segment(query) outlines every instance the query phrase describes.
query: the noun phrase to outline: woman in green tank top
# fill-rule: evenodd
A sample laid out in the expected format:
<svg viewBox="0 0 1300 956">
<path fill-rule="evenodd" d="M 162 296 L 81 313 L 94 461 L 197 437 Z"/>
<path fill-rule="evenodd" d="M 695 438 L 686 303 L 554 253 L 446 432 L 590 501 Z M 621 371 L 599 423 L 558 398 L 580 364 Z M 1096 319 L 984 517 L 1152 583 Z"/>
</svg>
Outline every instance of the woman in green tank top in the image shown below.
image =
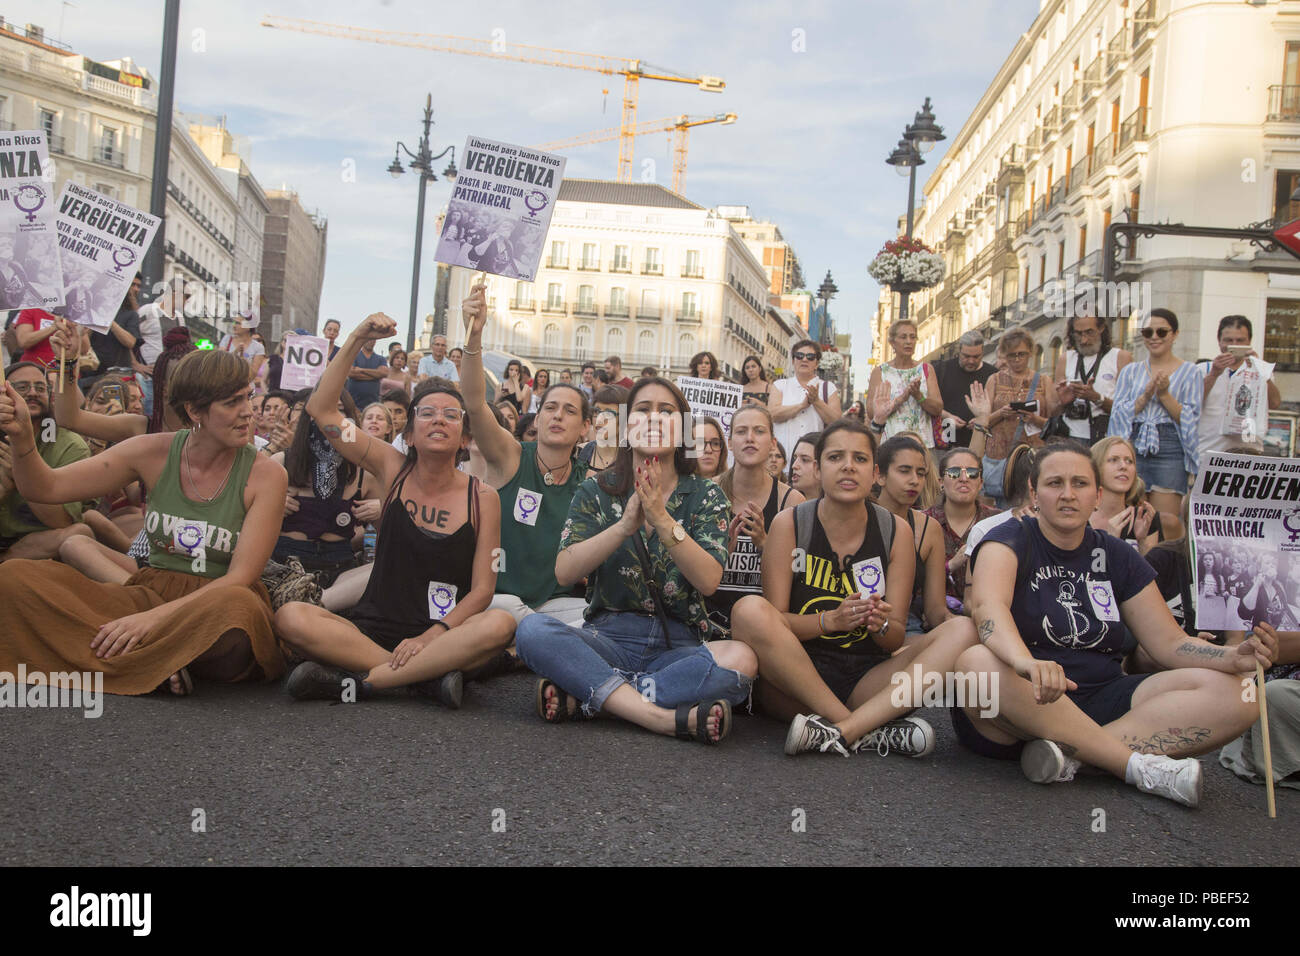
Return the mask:
<svg viewBox="0 0 1300 956">
<path fill-rule="evenodd" d="M 0 426 L 15 450 L 15 482 L 29 500 L 45 503 L 85 500 L 138 480 L 150 489 L 145 527 L 151 544 L 148 565 L 121 584 L 96 582 L 65 565 L 53 562 L 8 562 L 0 579 L 0 606 L 16 610 L 0 639 L 0 671 L 25 664 L 29 672 L 102 672 L 107 693 L 145 694 L 169 679 L 174 693 L 189 690 L 187 667 L 198 676 L 223 681 L 279 677 L 285 660 L 273 635 L 269 599 L 259 578 L 278 537 L 287 483 L 284 469 L 252 450 L 251 369 L 238 356 L 214 350 L 191 353 L 177 365 L 166 400 L 185 428 L 173 434 L 149 434 L 122 440 L 91 460 L 52 470 L 34 453 L 35 439 L 25 405 L 7 385 L 0 395 Z"/>
</svg>

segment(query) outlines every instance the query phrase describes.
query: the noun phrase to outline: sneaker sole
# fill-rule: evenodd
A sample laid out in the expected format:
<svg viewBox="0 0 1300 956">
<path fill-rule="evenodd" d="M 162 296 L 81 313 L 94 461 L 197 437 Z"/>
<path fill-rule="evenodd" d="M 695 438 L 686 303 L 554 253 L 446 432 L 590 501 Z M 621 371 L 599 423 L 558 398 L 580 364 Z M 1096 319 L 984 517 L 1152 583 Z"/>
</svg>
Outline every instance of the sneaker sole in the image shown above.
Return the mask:
<svg viewBox="0 0 1300 956">
<path fill-rule="evenodd" d="M 1175 801 L 1192 808 L 1198 807 L 1202 795 L 1203 775 L 1199 759 L 1195 764 L 1195 770 L 1193 794 L 1191 802 Z"/>
<path fill-rule="evenodd" d="M 1027 743 L 1022 752 L 1020 761 L 1023 773 L 1030 781 L 1039 784 L 1050 784 L 1056 782 L 1064 766 L 1064 756 L 1057 745 L 1048 740 L 1035 740 Z"/>
<path fill-rule="evenodd" d="M 932 726 L 929 722 L 922 718 L 910 718 L 910 720 L 919 726 L 925 740 L 925 746 L 921 751 L 907 755 L 914 758 L 921 758 L 926 756 L 934 751 L 936 744 L 936 735 Z"/>
<path fill-rule="evenodd" d="M 287 694 L 295 700 L 342 700 L 342 688 L 333 670 L 318 663 L 309 661 L 296 667 L 285 681 L 284 688 Z"/>
<path fill-rule="evenodd" d="M 798 713 L 792 721 L 788 731 L 784 747 L 785 755 L 793 756 L 805 751 L 800 747 L 807 722 L 807 716 Z"/>
<path fill-rule="evenodd" d="M 463 701 L 463 694 L 464 680 L 462 671 L 454 671 L 441 678 L 439 687 L 441 701 L 450 709 L 460 709 Z"/>
</svg>

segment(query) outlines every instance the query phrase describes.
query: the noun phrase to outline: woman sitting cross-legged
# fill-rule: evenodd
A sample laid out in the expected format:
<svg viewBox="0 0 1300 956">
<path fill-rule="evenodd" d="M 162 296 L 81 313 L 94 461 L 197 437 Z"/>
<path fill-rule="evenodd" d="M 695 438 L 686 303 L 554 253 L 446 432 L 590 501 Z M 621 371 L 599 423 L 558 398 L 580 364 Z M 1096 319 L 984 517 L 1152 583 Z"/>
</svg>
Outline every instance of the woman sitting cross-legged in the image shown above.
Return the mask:
<svg viewBox="0 0 1300 956">
<path fill-rule="evenodd" d="M 971 706 L 951 712 L 960 741 L 978 753 L 1009 760 L 1019 756 L 1026 777 L 1041 784 L 1070 780 L 1082 762 L 1103 769 L 1141 789 L 1193 807 L 1200 801 L 1201 771 L 1193 756 L 1215 750 L 1244 732 L 1258 716 L 1257 704 L 1243 695 L 1241 677 L 1254 671 L 1257 658 L 1266 669 L 1277 656 L 1276 636 L 1263 634 L 1229 650 L 1186 635 L 1174 620 L 1155 583 L 1153 570 L 1130 545 L 1090 526 L 1089 519 L 1100 498 L 1098 469 L 1087 448 L 1070 440 L 1037 450 L 1029 482 L 1037 516 L 1005 522 L 987 533 L 972 555 L 973 612 L 982 645 L 965 651 L 957 667 L 998 680 L 998 713 L 982 715 Z M 1120 668 L 1129 633 L 1165 671 L 1149 675 L 1125 675 Z"/>
<path fill-rule="evenodd" d="M 663 377 L 640 379 L 629 392 L 626 440 L 612 468 L 586 480 L 575 494 L 560 539 L 555 578 L 564 586 L 588 577 L 589 606 L 583 628 L 569 627 L 542 613 L 529 616 L 518 625 L 516 644 L 521 659 L 540 676 L 536 698 L 539 716 L 551 723 L 604 711 L 656 732 L 716 744 L 731 730 L 731 706 L 747 699 L 757 665 L 750 648 L 730 640 L 701 644 L 707 628 L 704 597 L 714 593 L 723 577 L 730 511 L 725 493 L 715 482 L 699 477 L 683 443 L 683 418 L 689 419 L 689 406 L 678 388 Z"/>
<path fill-rule="evenodd" d="M 190 675 L 226 682 L 278 678 L 286 665 L 273 633 L 269 597 L 259 578 L 278 536 L 287 485 L 285 471 L 252 447 L 251 368 L 243 359 L 222 350 L 195 351 L 179 361 L 167 382 L 166 402 L 181 428 L 177 431 L 124 437 L 95 457 L 52 470 L 38 455 L 27 405 L 9 383 L 0 386 L 0 427 L 12 449 L 16 488 L 28 501 L 53 504 L 96 497 L 137 481 L 149 489 L 144 526 L 148 547 L 147 566 L 103 584 L 58 561 L 5 561 L 0 576 L 0 671 L 12 674 L 21 663 L 30 674 L 103 672 L 105 692 L 135 696 L 166 686 L 179 695 L 191 690 Z"/>
<path fill-rule="evenodd" d="M 286 692 L 298 699 L 358 699 L 402 685 L 454 708 L 461 705 L 464 671 L 483 665 L 504 650 L 513 637 L 514 619 L 507 612 L 486 610 L 494 592 L 493 552 L 499 547 L 500 507 L 496 491 L 456 469 L 457 460 L 468 443 L 468 418 L 460 393 L 445 381 L 429 380 L 416 386 L 405 431 L 407 455 L 347 421 L 337 407 L 348 371 L 364 343 L 394 335 L 395 322 L 381 313 L 367 317 L 329 364 L 306 409 L 333 447 L 350 463 L 376 476 L 385 496 L 374 569 L 360 602 L 344 618 L 308 603 L 289 603 L 276 612 L 275 625 L 283 639 L 309 661 L 298 666 L 286 682 Z"/>
<path fill-rule="evenodd" d="M 758 702 L 770 716 L 792 720 L 785 746 L 787 755 L 812 750 L 842 754 L 872 750 L 923 756 L 934 749 L 934 731 L 926 720 L 905 716 L 920 705 L 922 687 L 912 687 L 913 674 L 947 674 L 962 651 L 975 645 L 974 625 L 968 618 L 956 617 L 903 647 L 904 628 L 916 564 L 910 527 L 870 500 L 876 443 L 869 429 L 853 419 L 841 419 L 824 429 L 814 452 L 823 495 L 777 515 L 768 533 L 762 562 L 763 596 L 743 596 L 732 609 L 732 637 L 753 647 L 759 658 Z M 895 675 L 901 675 L 902 700 L 897 696 Z"/>
</svg>

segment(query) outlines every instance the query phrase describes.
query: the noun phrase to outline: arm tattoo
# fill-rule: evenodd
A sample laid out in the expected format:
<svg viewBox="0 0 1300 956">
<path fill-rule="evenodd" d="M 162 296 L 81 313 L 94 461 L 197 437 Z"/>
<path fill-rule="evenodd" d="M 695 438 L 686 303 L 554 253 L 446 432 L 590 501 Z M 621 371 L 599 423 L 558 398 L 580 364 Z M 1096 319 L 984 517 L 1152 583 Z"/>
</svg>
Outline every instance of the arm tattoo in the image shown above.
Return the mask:
<svg viewBox="0 0 1300 956">
<path fill-rule="evenodd" d="M 1157 732 L 1146 738 L 1122 736 L 1121 740 L 1134 752 L 1174 755 L 1186 755 L 1200 748 L 1211 735 L 1210 728 L 1190 727 L 1172 727 L 1165 731 Z"/>
<path fill-rule="evenodd" d="M 1177 655 L 1217 660 L 1225 657 L 1226 653 L 1224 649 L 1203 643 L 1187 641 L 1180 644 L 1175 651 Z"/>
<path fill-rule="evenodd" d="M 993 635 L 994 625 L 991 620 L 985 620 L 978 625 L 978 635 L 981 643 L 986 645 Z"/>
</svg>

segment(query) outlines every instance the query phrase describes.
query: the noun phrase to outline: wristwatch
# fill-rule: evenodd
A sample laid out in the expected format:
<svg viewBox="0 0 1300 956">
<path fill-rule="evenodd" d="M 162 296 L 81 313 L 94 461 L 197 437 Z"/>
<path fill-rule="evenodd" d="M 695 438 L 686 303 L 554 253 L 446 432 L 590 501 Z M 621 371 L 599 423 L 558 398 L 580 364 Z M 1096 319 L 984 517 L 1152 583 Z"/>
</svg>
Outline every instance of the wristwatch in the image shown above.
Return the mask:
<svg viewBox="0 0 1300 956">
<path fill-rule="evenodd" d="M 685 540 L 687 536 L 683 525 L 679 522 L 675 522 L 670 533 L 670 540 L 665 541 L 666 547 L 670 549 Z"/>
</svg>

